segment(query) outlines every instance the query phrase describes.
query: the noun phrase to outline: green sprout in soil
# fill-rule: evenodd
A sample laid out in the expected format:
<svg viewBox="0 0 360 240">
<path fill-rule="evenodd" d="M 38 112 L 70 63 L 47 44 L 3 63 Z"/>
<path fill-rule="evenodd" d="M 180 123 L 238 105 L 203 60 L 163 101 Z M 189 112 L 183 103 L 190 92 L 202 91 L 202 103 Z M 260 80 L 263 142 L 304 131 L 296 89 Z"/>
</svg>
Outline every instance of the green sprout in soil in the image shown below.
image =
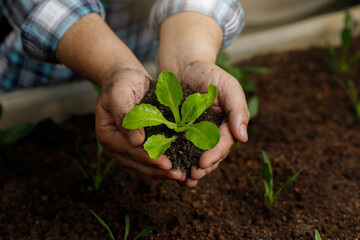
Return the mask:
<svg viewBox="0 0 360 240">
<path fill-rule="evenodd" d="M 34 125 L 29 123 L 25 123 L 17 126 L 0 131 L 0 145 L 2 145 L 9 144 L 18 140 L 27 135 L 34 129 Z M 3 109 L 2 105 L 0 103 L 0 120 L 2 115 Z"/>
<path fill-rule="evenodd" d="M 110 228 L 105 222 L 105 221 L 98 216 L 95 212 L 89 209 L 90 212 L 101 224 L 107 230 L 109 239 L 111 240 L 115 240 L 115 238 Z M 125 229 L 124 240 L 127 240 L 129 234 L 130 226 L 130 219 L 128 215 L 126 215 L 125 218 Z M 136 240 L 149 234 L 152 230 L 152 228 L 150 227 L 145 229 L 141 232 L 135 237 L 134 236 L 133 240 Z"/>
<path fill-rule="evenodd" d="M 333 80 L 346 91 L 350 99 L 354 109 L 356 117 L 360 120 L 360 102 L 359 93 L 355 85 L 353 80 L 345 76 L 347 74 L 357 65 L 360 63 L 360 53 L 350 56 L 350 49 L 352 36 L 351 23 L 351 16 L 349 10 L 345 10 L 345 15 L 343 28 L 340 35 L 341 43 L 341 52 L 339 55 L 331 45 L 327 41 L 325 54 L 327 63 L 330 68 L 334 74 L 331 78 Z"/>
<path fill-rule="evenodd" d="M 270 69 L 266 67 L 245 67 L 241 68 L 232 66 L 230 66 L 226 63 L 228 62 L 230 58 L 228 54 L 224 52 L 220 52 L 217 58 L 216 63 L 217 65 L 226 71 L 238 80 L 241 85 L 246 92 L 253 92 L 256 86 L 256 82 L 255 81 L 249 80 L 249 77 L 254 74 L 266 74 L 270 73 Z"/>
<path fill-rule="evenodd" d="M 90 189 L 98 190 L 100 187 L 103 181 L 109 173 L 115 163 L 115 159 L 113 157 L 106 166 L 102 172 L 101 163 L 103 152 L 103 148 L 101 144 L 96 140 L 97 149 L 96 162 L 95 168 L 93 160 L 90 155 L 81 144 L 78 147 L 78 154 L 80 157 L 81 161 L 74 156 L 70 156 L 70 158 L 79 169 L 85 178 L 89 180 L 90 184 Z M 117 169 L 112 172 L 110 176 L 111 177 L 123 171 L 122 169 Z M 82 163 L 82 162 L 85 162 L 85 168 Z"/>
<path fill-rule="evenodd" d="M 330 44 L 328 41 L 326 44 L 326 50 L 327 62 L 332 71 L 336 74 L 345 74 L 349 72 L 354 66 L 360 62 L 360 55 L 359 53 L 350 57 L 350 49 L 352 36 L 351 23 L 351 16 L 349 10 L 346 10 L 345 13 L 344 23 L 343 28 L 340 35 L 341 43 L 341 53 L 337 54 L 334 48 Z"/>
<path fill-rule="evenodd" d="M 321 236 L 318 230 L 315 230 L 315 240 L 322 240 Z"/>
<path fill-rule="evenodd" d="M 271 205 L 272 204 L 278 199 L 283 192 L 287 190 L 292 186 L 294 181 L 302 171 L 302 169 L 301 169 L 290 178 L 274 195 L 273 188 L 273 173 L 269 157 L 268 156 L 265 151 L 262 151 L 263 159 L 264 159 L 263 172 L 264 180 L 265 194 L 263 194 L 248 173 L 248 177 L 252 185 L 257 193 L 264 202 Z"/>
<path fill-rule="evenodd" d="M 156 90 L 156 95 L 159 102 L 165 106 L 169 107 L 174 116 L 175 122 L 167 121 L 158 108 L 149 104 L 139 104 L 135 108 L 128 112 L 123 120 L 123 127 L 129 129 L 135 129 L 165 124 L 168 128 L 178 132 L 186 131 L 185 137 L 200 149 L 207 150 L 216 146 L 220 138 L 220 133 L 218 127 L 211 122 L 205 121 L 194 123 L 197 118 L 208 108 L 213 104 L 217 96 L 217 87 L 211 83 L 208 87 L 208 92 L 204 94 L 195 93 L 187 97 L 183 103 L 181 109 L 181 114 L 180 116 L 179 105 L 183 96 L 182 88 L 177 78 L 173 72 L 165 71 L 159 75 Z M 152 135 L 144 144 L 144 148 L 153 159 L 159 158 L 170 146 L 176 139 L 176 135 L 168 138 L 163 135 Z"/>
</svg>

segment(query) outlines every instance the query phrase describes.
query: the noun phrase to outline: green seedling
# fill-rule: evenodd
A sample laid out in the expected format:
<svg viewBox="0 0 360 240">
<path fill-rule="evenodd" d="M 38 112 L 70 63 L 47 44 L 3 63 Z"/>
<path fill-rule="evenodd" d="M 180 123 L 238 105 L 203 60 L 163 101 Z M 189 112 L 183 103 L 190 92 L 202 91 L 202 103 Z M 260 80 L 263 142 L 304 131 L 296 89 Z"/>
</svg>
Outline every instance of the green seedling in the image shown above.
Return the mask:
<svg viewBox="0 0 360 240">
<path fill-rule="evenodd" d="M 81 144 L 78 147 L 78 154 L 83 161 L 78 160 L 75 156 L 70 156 L 70 158 L 79 169 L 84 177 L 89 180 L 90 184 L 90 189 L 98 190 L 102 183 L 109 173 L 113 166 L 115 162 L 115 160 L 113 157 L 106 166 L 103 171 L 101 167 L 101 163 L 103 152 L 103 148 L 101 144 L 96 140 L 97 150 L 96 161 L 96 165 L 94 169 L 93 164 L 93 160 L 90 155 Z M 118 169 L 113 171 L 110 175 L 111 177 L 123 171 L 122 169 Z M 82 162 L 85 162 L 85 168 L 82 163 Z"/>
<path fill-rule="evenodd" d="M 354 83 L 351 79 L 349 79 L 346 81 L 336 76 L 331 76 L 332 79 L 339 85 L 343 88 L 349 97 L 354 109 L 355 115 L 359 120 L 360 118 L 360 100 L 358 91 Z"/>
<path fill-rule="evenodd" d="M 360 53 L 350 56 L 350 49 L 352 36 L 351 23 L 351 16 L 349 10 L 346 10 L 345 13 L 344 23 L 343 28 L 340 35 L 341 43 L 341 54 L 337 54 L 333 46 L 332 47 L 328 41 L 326 44 L 326 51 L 325 53 L 327 58 L 327 62 L 332 71 L 336 74 L 345 74 L 349 72 L 352 68 L 360 62 Z"/>
<path fill-rule="evenodd" d="M 18 140 L 27 135 L 34 129 L 34 125 L 29 123 L 25 123 L 5 130 L 0 131 L 0 145 L 2 145 L 9 144 Z M 3 109 L 1 103 L 0 105 L 0 120 L 2 115 Z"/>
<path fill-rule="evenodd" d="M 355 66 L 360 63 L 360 53 L 350 56 L 350 49 L 352 36 L 351 23 L 351 16 L 349 10 L 346 10 L 344 19 L 343 28 L 340 35 L 341 43 L 341 54 L 337 54 L 334 48 L 330 44 L 328 41 L 326 44 L 326 51 L 324 51 L 326 56 L 326 61 L 329 67 L 335 75 L 330 77 L 333 80 L 346 91 L 350 99 L 354 109 L 356 117 L 360 119 L 360 100 L 358 91 L 355 85 L 353 80 L 349 79 L 345 80 L 345 75 Z"/>
<path fill-rule="evenodd" d="M 268 156 L 265 151 L 262 151 L 263 159 L 264 159 L 263 172 L 264 180 L 265 194 L 262 193 L 253 180 L 248 173 L 248 177 L 252 185 L 257 193 L 264 202 L 268 204 L 273 204 L 280 196 L 283 192 L 287 190 L 292 186 L 294 181 L 302 171 L 302 169 L 300 170 L 296 173 L 274 194 L 273 189 L 273 173 L 269 157 Z"/>
<path fill-rule="evenodd" d="M 108 236 L 110 240 L 115 240 L 115 238 L 109 226 L 93 211 L 89 209 L 90 213 L 102 224 L 107 231 L 108 232 Z M 125 229 L 124 240 L 127 240 L 129 234 L 130 226 L 130 219 L 128 215 L 126 215 L 125 218 Z M 143 230 L 137 236 L 132 239 L 135 240 L 136 240 L 149 234 L 152 230 L 152 228 L 150 227 Z"/>
<path fill-rule="evenodd" d="M 156 90 L 156 95 L 159 102 L 164 105 L 170 108 L 176 122 L 167 121 L 158 108 L 149 104 L 139 104 L 135 108 L 128 112 L 123 120 L 123 127 L 129 129 L 135 129 L 165 124 L 168 128 L 173 130 L 177 133 L 186 131 L 185 137 L 189 140 L 196 146 L 201 149 L 207 150 L 216 146 L 220 138 L 220 133 L 218 127 L 211 122 L 205 121 L 194 123 L 199 116 L 208 108 L 213 104 L 217 96 L 217 87 L 211 83 L 208 87 L 208 92 L 204 94 L 195 93 L 187 97 L 183 103 L 181 109 L 181 114 L 180 116 L 179 105 L 183 96 L 182 88 L 177 78 L 173 72 L 165 71 L 159 75 Z M 170 146 L 177 138 L 176 133 L 172 137 L 168 138 L 163 135 L 154 135 L 148 138 L 144 144 L 144 148 L 153 159 L 159 158 Z"/>
<path fill-rule="evenodd" d="M 270 73 L 270 69 L 266 67 L 246 67 L 240 68 L 232 66 L 230 66 L 226 63 L 228 62 L 230 58 L 228 54 L 224 52 L 220 52 L 217 58 L 216 63 L 217 65 L 226 71 L 238 80 L 241 85 L 246 92 L 253 92 L 256 86 L 256 82 L 254 81 L 249 80 L 250 76 L 254 74 L 266 74 Z"/>
<path fill-rule="evenodd" d="M 321 236 L 318 230 L 315 230 L 315 240 L 322 240 Z"/>
</svg>

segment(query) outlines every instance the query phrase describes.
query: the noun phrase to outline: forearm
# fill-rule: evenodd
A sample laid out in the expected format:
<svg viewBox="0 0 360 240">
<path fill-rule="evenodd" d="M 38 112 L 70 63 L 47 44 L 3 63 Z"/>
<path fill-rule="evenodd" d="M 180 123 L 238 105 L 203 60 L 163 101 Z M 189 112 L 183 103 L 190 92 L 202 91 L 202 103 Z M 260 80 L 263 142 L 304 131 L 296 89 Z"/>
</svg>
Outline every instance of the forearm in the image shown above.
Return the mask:
<svg viewBox="0 0 360 240">
<path fill-rule="evenodd" d="M 125 69 L 134 69 L 146 73 L 146 72 L 142 65 L 130 50 L 113 32 L 98 14 L 92 13 L 82 18 L 69 29 L 60 40 L 56 52 L 56 58 L 74 71 L 102 87 L 107 80 L 118 71 Z"/>
<path fill-rule="evenodd" d="M 208 62 L 215 63 L 217 55 L 221 47 L 223 36 L 221 27 L 217 23 L 216 21 L 209 17 L 200 13 L 190 12 L 182 12 L 169 17 L 162 24 L 160 30 L 159 61 L 159 67 L 160 71 L 165 70 L 171 70 L 176 72 L 190 64 L 196 62 Z"/>
</svg>

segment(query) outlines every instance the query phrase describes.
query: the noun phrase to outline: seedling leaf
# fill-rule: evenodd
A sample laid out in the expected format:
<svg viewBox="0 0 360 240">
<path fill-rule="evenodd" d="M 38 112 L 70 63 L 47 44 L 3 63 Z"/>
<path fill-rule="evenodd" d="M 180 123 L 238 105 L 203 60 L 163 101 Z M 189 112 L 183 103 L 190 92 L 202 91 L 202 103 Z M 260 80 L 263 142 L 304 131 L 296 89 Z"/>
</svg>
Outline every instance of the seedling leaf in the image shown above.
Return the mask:
<svg viewBox="0 0 360 240">
<path fill-rule="evenodd" d="M 274 197 L 274 200 L 278 199 L 281 194 L 285 191 L 289 189 L 293 184 L 293 183 L 298 176 L 302 171 L 302 169 L 301 169 L 298 171 L 289 179 L 287 181 L 276 193 Z"/>
<path fill-rule="evenodd" d="M 249 173 L 247 172 L 248 179 L 250 180 L 251 185 L 252 185 L 256 192 L 262 200 L 262 201 L 266 202 L 266 201 L 262 193 L 251 177 Z"/>
<path fill-rule="evenodd" d="M 195 121 L 203 112 L 213 104 L 217 96 L 217 88 L 214 84 L 210 84 L 208 87 L 208 92 L 204 94 L 199 93 L 195 93 L 187 97 L 182 106 L 181 111 L 182 123 L 187 123 Z"/>
<path fill-rule="evenodd" d="M 198 123 L 189 125 L 188 126 L 186 134 L 186 138 L 192 142 L 193 144 L 199 148 L 206 150 L 210 149 L 216 146 L 220 139 L 220 134 L 219 130 L 216 125 L 210 122 L 206 121 L 203 121 Z"/>
<path fill-rule="evenodd" d="M 148 153 L 152 159 L 156 159 L 158 158 L 170 147 L 171 143 L 175 141 L 177 137 L 176 136 L 170 137 L 172 138 L 167 138 L 163 135 L 154 135 L 150 137 L 149 137 L 145 143 L 144 144 L 144 148 Z"/>
<path fill-rule="evenodd" d="M 101 223 L 108 232 L 108 235 L 111 240 L 115 240 L 115 239 L 110 228 L 109 227 L 95 212 L 90 209 L 89 208 L 90 213 Z"/>
<path fill-rule="evenodd" d="M 318 230 L 315 230 L 315 240 L 322 240 L 321 234 L 320 234 Z"/>
<path fill-rule="evenodd" d="M 110 169 L 111 169 L 115 162 L 115 158 L 112 158 L 108 164 L 107 164 L 105 169 L 103 173 L 104 176 L 106 176 Z"/>
<path fill-rule="evenodd" d="M 127 239 L 129 233 L 130 227 L 130 219 L 128 215 L 125 215 L 125 231 L 124 240 L 128 240 Z"/>
<path fill-rule="evenodd" d="M 150 233 L 153 229 L 152 227 L 149 227 L 145 229 L 136 236 L 133 240 L 136 240 L 140 238 L 140 237 L 144 237 Z"/>
<path fill-rule="evenodd" d="M 20 139 L 28 134 L 34 129 L 34 125 L 29 123 L 25 123 L 27 124 L 24 124 L 17 126 L 1 131 L 0 132 L 0 145 L 8 144 L 16 141 Z"/>
<path fill-rule="evenodd" d="M 175 128 L 175 124 L 168 121 L 165 118 L 160 111 L 160 110 L 150 104 L 140 104 L 127 113 L 123 120 L 123 127 L 129 129 L 136 129 L 151 126 L 156 126 L 161 124 L 165 124 L 171 129 Z"/>
<path fill-rule="evenodd" d="M 171 110 L 174 116 L 176 123 L 180 123 L 179 106 L 180 103 L 183 96 L 182 88 L 179 81 L 178 80 L 174 73 L 167 71 L 160 73 L 157 84 L 156 89 L 156 93 L 158 101 L 162 104 L 169 107 Z"/>
<path fill-rule="evenodd" d="M 250 113 L 250 120 L 254 118 L 257 115 L 259 107 L 259 98 L 256 96 L 254 96 L 249 100 L 248 104 L 248 108 Z"/>
</svg>

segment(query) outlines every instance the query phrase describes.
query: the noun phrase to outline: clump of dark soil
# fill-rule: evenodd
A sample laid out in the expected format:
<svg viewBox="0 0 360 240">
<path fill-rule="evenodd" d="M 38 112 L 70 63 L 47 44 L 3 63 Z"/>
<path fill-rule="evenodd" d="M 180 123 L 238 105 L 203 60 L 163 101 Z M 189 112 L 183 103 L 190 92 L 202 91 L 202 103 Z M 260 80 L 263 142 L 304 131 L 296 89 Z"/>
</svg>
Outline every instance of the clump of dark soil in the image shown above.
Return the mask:
<svg viewBox="0 0 360 240">
<path fill-rule="evenodd" d="M 259 129 L 259 133 L 250 137 L 248 142 L 230 154 L 215 171 L 200 181 L 195 189 L 182 188 L 176 182 L 153 179 L 127 170 L 111 179 L 107 179 L 98 191 L 89 192 L 86 181 L 67 155 L 75 151 L 75 144 L 82 142 L 94 133 L 94 115 L 75 117 L 61 125 L 42 124 L 31 134 L 17 143 L 0 147 L 0 239 L 69 239 L 104 240 L 108 239 L 106 231 L 87 209 L 92 209 L 108 223 L 116 239 L 122 239 L 124 235 L 124 217 L 127 213 L 130 218 L 130 240 L 146 227 L 153 227 L 153 232 L 144 239 L 168 240 L 174 239 L 314 239 L 314 230 L 318 229 L 324 239 L 360 239 L 360 123 L 352 116 L 352 107 L 347 95 L 337 84 L 330 80 L 330 72 L 318 51 L 308 50 L 265 55 L 243 62 L 238 66 L 269 66 L 272 74 L 253 76 L 258 85 L 254 93 L 260 97 L 259 113 L 251 125 Z M 291 189 L 283 194 L 273 206 L 266 206 L 259 198 L 247 179 L 247 170 L 259 186 L 263 183 L 261 150 L 265 150 L 271 159 L 274 173 L 274 188 L 277 189 L 300 168 L 304 169 Z M 356 38 L 351 52 L 360 53 L 360 39 Z M 358 67 L 353 74 L 355 83 L 359 86 L 360 73 Z"/>
<path fill-rule="evenodd" d="M 179 169 L 185 172 L 189 178 L 191 171 L 191 167 L 194 166 L 198 167 L 198 163 L 201 156 L 204 150 L 200 149 L 194 145 L 191 141 L 187 140 L 185 136 L 185 132 L 177 133 L 163 125 L 158 126 L 150 127 L 145 128 L 146 138 L 151 137 L 149 136 L 160 134 L 164 135 L 169 138 L 175 135 L 179 136 L 178 137 L 175 142 L 171 144 L 171 147 L 164 153 L 170 160 L 174 169 Z M 170 121 L 175 122 L 171 109 L 161 104 L 157 99 L 156 94 L 156 81 L 151 81 L 148 93 L 146 95 L 143 100 L 143 103 L 147 103 L 157 107 L 163 114 L 166 119 Z M 208 121 L 213 123 L 218 126 L 219 126 L 225 118 L 225 114 L 215 114 L 211 109 L 207 109 L 195 122 Z M 188 96 L 194 93 L 188 86 L 182 86 L 183 92 L 183 97 L 179 109 L 181 109 L 182 104 Z"/>
</svg>

